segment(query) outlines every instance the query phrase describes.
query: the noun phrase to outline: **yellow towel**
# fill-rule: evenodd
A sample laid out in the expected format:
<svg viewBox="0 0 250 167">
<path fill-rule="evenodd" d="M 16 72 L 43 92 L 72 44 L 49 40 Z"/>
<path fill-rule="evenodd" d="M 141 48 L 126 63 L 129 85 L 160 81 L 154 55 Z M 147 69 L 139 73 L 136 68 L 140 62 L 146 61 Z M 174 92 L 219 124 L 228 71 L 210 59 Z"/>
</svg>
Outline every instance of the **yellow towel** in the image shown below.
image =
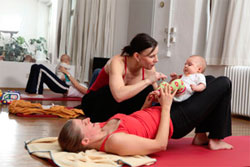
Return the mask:
<svg viewBox="0 0 250 167">
<path fill-rule="evenodd" d="M 46 158 L 52 160 L 57 166 L 68 167 L 104 167 L 114 167 L 121 166 L 124 164 L 134 167 L 144 165 L 148 165 L 152 164 L 156 162 L 156 159 L 151 158 L 147 156 L 142 156 L 138 155 L 134 156 L 120 156 L 99 151 L 94 150 L 94 149 L 83 152 L 76 153 L 66 152 L 62 151 L 58 143 L 57 138 L 58 137 L 49 137 L 45 138 L 42 138 L 29 141 L 25 141 L 25 146 L 29 153 L 38 157 L 42 158 Z"/>
</svg>

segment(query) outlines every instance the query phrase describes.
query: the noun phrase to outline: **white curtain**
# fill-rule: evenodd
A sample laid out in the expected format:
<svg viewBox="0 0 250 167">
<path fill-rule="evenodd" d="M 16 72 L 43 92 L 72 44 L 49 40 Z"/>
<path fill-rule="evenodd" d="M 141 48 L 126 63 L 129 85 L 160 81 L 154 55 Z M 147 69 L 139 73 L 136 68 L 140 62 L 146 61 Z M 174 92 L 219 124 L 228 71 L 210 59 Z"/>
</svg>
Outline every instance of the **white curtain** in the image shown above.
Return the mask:
<svg viewBox="0 0 250 167">
<path fill-rule="evenodd" d="M 59 0 L 58 3 L 57 21 L 56 26 L 57 24 L 57 29 L 55 49 L 55 54 L 57 57 L 58 58 L 63 54 L 69 54 L 67 50 L 68 45 L 69 41 L 70 23 L 71 4 L 71 0 Z"/>
<path fill-rule="evenodd" d="M 248 0 L 231 0 L 231 2 L 229 8 L 227 23 L 225 35 L 224 47 L 222 57 L 221 64 L 230 65 L 246 65 L 250 66 L 250 9 L 250 1 Z"/>
<path fill-rule="evenodd" d="M 112 0 L 76 0 L 76 6 L 74 14 L 73 26 L 72 31 L 72 46 L 70 52 L 71 57 L 72 55 L 72 60 L 76 70 L 75 69 L 76 74 L 75 75 L 77 79 L 83 82 L 87 82 L 89 79 L 89 75 L 92 67 L 92 63 L 93 57 L 111 57 L 113 52 L 114 26 L 115 11 L 116 1 Z"/>
<path fill-rule="evenodd" d="M 208 65 L 250 65 L 250 9 L 249 11 L 250 5 L 250 0 L 213 0 L 212 3 L 211 19 L 208 36 L 206 47 L 205 55 Z"/>
</svg>

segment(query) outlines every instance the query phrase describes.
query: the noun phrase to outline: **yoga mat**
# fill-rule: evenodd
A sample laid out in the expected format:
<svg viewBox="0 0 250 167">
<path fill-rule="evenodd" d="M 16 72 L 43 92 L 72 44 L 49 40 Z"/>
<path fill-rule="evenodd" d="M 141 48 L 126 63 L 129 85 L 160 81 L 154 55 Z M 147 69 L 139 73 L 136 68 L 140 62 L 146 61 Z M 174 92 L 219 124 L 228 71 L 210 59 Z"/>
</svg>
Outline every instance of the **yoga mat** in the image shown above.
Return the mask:
<svg viewBox="0 0 250 167">
<path fill-rule="evenodd" d="M 46 115 L 38 114 L 40 115 L 36 114 L 25 115 L 21 113 L 16 113 L 18 114 L 14 114 L 17 116 L 22 117 L 46 117 L 46 118 L 50 117 L 55 118 L 59 118 L 59 116 L 53 115 Z"/>
<path fill-rule="evenodd" d="M 80 101 L 83 99 L 80 97 L 63 97 L 65 96 L 58 94 L 60 95 L 55 94 L 51 94 L 35 95 L 31 95 L 21 94 L 21 100 L 39 100 L 44 101 L 42 100 L 47 101 Z"/>
<path fill-rule="evenodd" d="M 192 145 L 192 138 L 184 138 L 176 140 L 172 138 L 169 142 L 168 149 L 164 151 L 150 155 L 150 157 L 158 159 L 156 163 L 150 166 L 151 167 L 180 166 L 185 166 L 198 167 L 196 166 L 209 167 L 213 166 L 222 167 L 243 167 L 250 166 L 250 136 L 232 136 L 228 137 L 223 140 L 235 147 L 231 150 L 218 150 L 214 151 L 208 149 L 208 146 L 198 146 Z"/>
</svg>

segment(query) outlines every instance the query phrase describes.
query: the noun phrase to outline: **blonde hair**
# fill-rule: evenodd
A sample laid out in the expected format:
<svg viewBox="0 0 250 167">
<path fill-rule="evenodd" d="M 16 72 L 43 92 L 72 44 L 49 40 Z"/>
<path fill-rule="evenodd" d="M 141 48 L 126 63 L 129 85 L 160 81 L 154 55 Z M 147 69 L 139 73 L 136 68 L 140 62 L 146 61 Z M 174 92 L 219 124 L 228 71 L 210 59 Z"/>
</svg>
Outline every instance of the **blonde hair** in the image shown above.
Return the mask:
<svg viewBox="0 0 250 167">
<path fill-rule="evenodd" d="M 201 73 L 204 73 L 207 65 L 206 61 L 202 56 L 198 55 L 193 55 L 189 57 L 191 57 L 197 58 L 199 61 L 196 62 L 200 64 L 199 65 L 201 68 Z"/>
</svg>

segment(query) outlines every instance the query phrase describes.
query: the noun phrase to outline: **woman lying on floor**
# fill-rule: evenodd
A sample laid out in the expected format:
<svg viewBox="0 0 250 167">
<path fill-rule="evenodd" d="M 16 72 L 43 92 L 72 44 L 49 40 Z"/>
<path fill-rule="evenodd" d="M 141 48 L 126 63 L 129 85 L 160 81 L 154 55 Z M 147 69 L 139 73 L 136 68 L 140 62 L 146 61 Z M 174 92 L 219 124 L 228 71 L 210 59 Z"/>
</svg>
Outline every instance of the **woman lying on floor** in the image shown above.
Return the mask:
<svg viewBox="0 0 250 167">
<path fill-rule="evenodd" d="M 166 149 L 170 138 L 177 139 L 183 137 L 196 128 L 195 132 L 196 134 L 193 140 L 193 144 L 198 145 L 202 145 L 207 144 L 211 150 L 228 149 L 232 149 L 233 146 L 223 141 L 224 138 L 231 135 L 231 110 L 230 106 L 231 98 L 231 81 L 225 77 L 221 77 L 215 78 L 211 76 L 207 76 L 207 87 L 203 92 L 194 94 L 190 99 L 180 103 L 171 103 L 175 94 L 170 92 L 170 86 L 160 90 L 160 96 L 154 91 L 149 94 L 141 110 L 129 115 L 121 114 L 117 114 L 110 118 L 108 121 L 100 123 L 91 123 L 89 117 L 83 120 L 79 119 L 68 120 L 59 134 L 59 143 L 63 150 L 68 151 L 77 152 L 89 149 L 93 149 L 121 155 L 146 155 Z M 150 107 L 152 103 L 153 99 L 157 99 L 161 106 Z M 209 135 L 207 137 L 207 131 Z"/>
<path fill-rule="evenodd" d="M 63 67 L 60 68 L 61 72 L 67 75 L 71 83 L 71 85 L 69 85 L 64 81 L 61 79 L 54 73 L 42 64 L 35 64 L 31 66 L 30 74 L 28 80 L 25 91 L 26 92 L 30 94 L 43 94 L 44 86 L 44 82 L 50 89 L 50 90 L 56 93 L 61 93 L 69 97 L 83 97 L 84 94 L 86 94 L 88 89 L 84 84 L 80 83 Z"/>
</svg>

